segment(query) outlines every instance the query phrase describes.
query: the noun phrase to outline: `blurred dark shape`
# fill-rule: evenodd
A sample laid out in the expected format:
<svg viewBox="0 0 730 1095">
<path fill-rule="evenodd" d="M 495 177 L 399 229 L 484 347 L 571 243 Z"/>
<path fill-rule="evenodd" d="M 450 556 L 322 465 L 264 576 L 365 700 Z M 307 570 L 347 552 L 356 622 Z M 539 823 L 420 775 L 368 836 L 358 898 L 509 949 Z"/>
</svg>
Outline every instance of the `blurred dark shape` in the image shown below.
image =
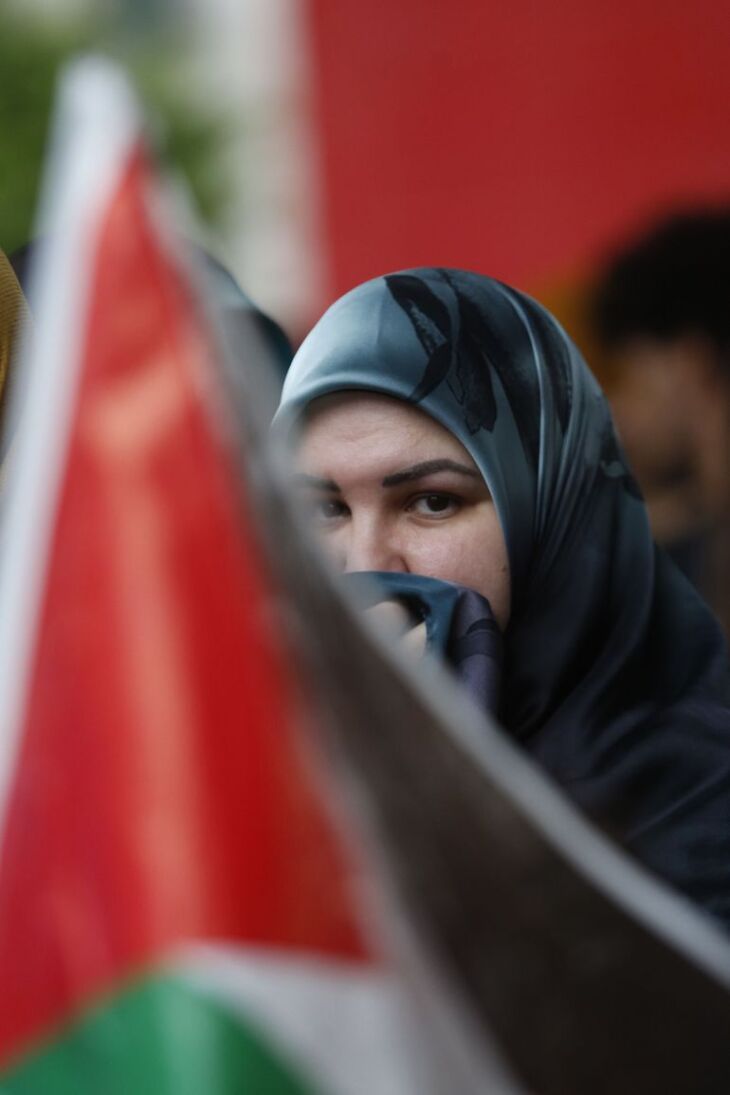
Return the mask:
<svg viewBox="0 0 730 1095">
<path fill-rule="evenodd" d="M 292 349 L 288 337 L 277 322 L 258 308 L 248 295 L 242 290 L 229 270 L 213 256 L 202 248 L 193 245 L 192 252 L 203 276 L 203 285 L 220 327 L 220 332 L 225 341 L 229 357 L 234 361 L 241 356 L 245 343 L 244 332 L 247 325 L 252 321 L 268 353 L 268 357 L 277 370 L 275 381 L 282 381 L 292 357 Z M 27 295 L 29 278 L 32 267 L 36 243 L 32 241 L 12 252 L 9 259 L 21 286 Z"/>
<path fill-rule="evenodd" d="M 702 592 L 730 635 L 730 284 L 730 206 L 682 211 L 665 219 L 621 250 L 607 267 L 598 283 L 592 307 L 593 326 L 616 371 L 616 385 L 612 400 L 615 416 L 629 457 L 647 501 L 655 537 Z"/>
<path fill-rule="evenodd" d="M 210 254 L 197 247 L 196 252 L 204 271 L 210 298 L 223 323 L 224 338 L 232 343 L 229 348 L 234 360 L 239 356 L 245 343 L 241 342 L 237 348 L 237 336 L 241 322 L 252 321 L 264 344 L 271 362 L 277 369 L 277 381 L 281 383 L 291 362 L 293 351 L 288 337 L 278 323 L 256 306 L 240 287 L 229 270 Z"/>
</svg>

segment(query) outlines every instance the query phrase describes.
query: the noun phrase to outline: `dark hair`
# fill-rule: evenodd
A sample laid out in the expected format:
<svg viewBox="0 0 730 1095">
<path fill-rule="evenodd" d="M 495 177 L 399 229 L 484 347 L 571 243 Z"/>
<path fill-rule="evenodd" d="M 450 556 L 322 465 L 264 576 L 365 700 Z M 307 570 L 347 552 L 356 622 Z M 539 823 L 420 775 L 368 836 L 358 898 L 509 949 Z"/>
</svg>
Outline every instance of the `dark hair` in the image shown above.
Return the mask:
<svg viewBox="0 0 730 1095">
<path fill-rule="evenodd" d="M 711 340 L 722 355 L 730 348 L 730 206 L 677 213 L 661 221 L 647 233 L 617 253 L 606 269 L 596 289 L 592 304 L 592 318 L 597 336 L 609 349 L 631 337 L 645 335 L 666 341 L 690 333 L 702 334 Z"/>
</svg>

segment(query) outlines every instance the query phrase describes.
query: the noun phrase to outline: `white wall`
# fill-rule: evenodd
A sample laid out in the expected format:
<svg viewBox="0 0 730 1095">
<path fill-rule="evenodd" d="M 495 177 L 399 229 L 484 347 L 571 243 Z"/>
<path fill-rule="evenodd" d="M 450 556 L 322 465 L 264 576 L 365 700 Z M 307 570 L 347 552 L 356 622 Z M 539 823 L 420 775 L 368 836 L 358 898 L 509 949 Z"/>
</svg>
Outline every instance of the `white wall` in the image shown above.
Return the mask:
<svg viewBox="0 0 730 1095">
<path fill-rule="evenodd" d="M 228 212 L 222 258 L 229 264 L 247 291 L 266 309 L 296 333 L 302 333 L 319 308 L 325 291 L 325 274 L 321 243 L 316 152 L 308 102 L 309 62 L 302 0 L 186 0 L 193 16 L 197 74 L 202 94 L 213 97 L 236 121 L 235 132 L 225 150 L 226 165 L 233 178 L 235 197 Z"/>
</svg>

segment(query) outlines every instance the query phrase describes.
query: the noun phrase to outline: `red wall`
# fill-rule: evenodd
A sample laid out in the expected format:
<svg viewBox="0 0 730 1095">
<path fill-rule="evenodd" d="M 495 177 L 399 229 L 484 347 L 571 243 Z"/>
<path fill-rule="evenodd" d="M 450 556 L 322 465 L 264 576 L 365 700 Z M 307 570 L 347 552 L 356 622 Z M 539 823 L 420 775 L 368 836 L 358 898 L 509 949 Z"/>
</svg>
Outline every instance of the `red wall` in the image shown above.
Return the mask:
<svg viewBox="0 0 730 1095">
<path fill-rule="evenodd" d="M 390 269 L 425 263 L 464 265 L 528 287 L 580 272 L 606 243 L 642 216 L 677 199 L 730 196 L 730 4 L 725 0 L 534 0 L 309 0 L 316 106 L 320 131 L 328 253 L 335 295 L 359 281 Z"/>
</svg>

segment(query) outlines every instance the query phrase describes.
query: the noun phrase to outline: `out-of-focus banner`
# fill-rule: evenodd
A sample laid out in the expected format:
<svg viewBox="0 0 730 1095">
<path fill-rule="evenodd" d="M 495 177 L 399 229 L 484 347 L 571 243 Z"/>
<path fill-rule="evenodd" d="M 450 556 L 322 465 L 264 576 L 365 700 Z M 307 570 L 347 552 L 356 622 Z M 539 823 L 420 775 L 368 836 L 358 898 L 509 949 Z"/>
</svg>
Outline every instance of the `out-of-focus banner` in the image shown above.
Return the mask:
<svg viewBox="0 0 730 1095">
<path fill-rule="evenodd" d="M 354 0 L 307 0 L 312 56 L 311 64 L 332 297 L 383 271 L 435 263 L 476 269 L 526 288 L 541 287 L 585 269 L 603 248 L 641 219 L 675 203 L 727 197 L 730 192 L 730 144 L 726 138 L 726 105 L 730 97 L 730 10 L 716 0 L 668 0 L 659 12 L 652 1 L 501 5 L 477 0 L 376 0 L 367 4 Z"/>
</svg>

